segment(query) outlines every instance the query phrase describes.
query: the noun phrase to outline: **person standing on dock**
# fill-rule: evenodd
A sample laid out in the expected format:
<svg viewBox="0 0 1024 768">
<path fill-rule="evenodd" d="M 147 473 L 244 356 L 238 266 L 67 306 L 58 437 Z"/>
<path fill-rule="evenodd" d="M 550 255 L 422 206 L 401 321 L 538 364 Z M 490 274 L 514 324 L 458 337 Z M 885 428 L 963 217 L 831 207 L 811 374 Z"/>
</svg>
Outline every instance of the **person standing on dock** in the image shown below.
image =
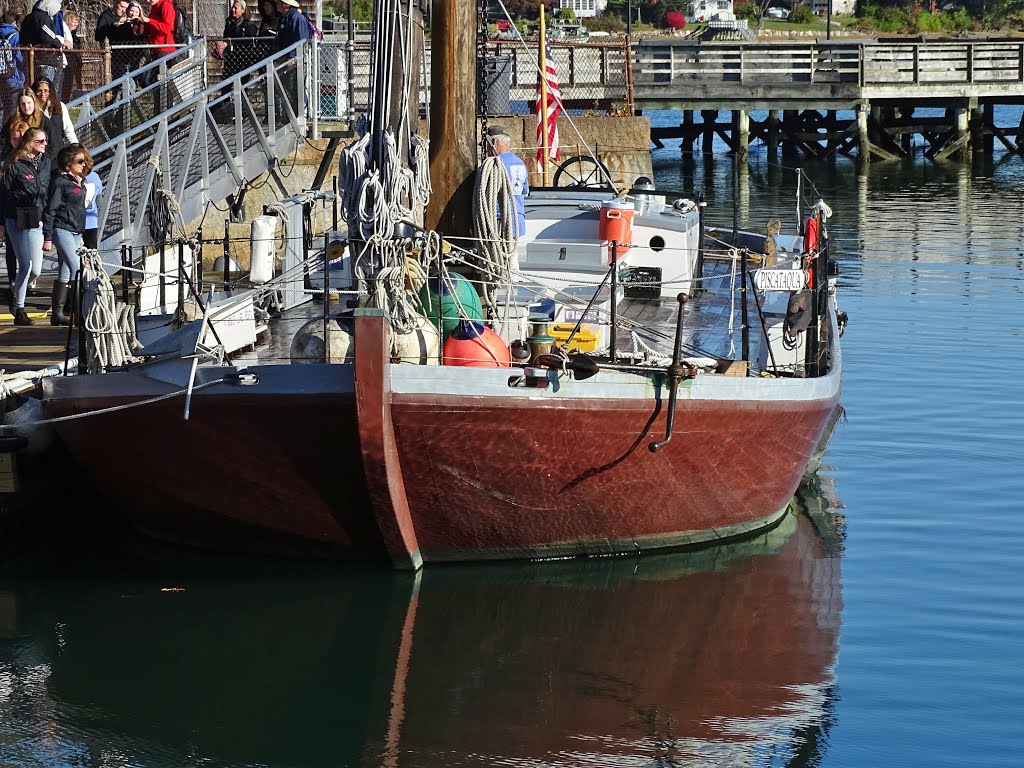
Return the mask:
<svg viewBox="0 0 1024 768">
<path fill-rule="evenodd" d="M 22 326 L 34 325 L 25 310 L 25 302 L 30 282 L 41 274 L 43 254 L 42 212 L 49 190 L 50 162 L 46 154 L 48 139 L 45 131 L 39 128 L 28 128 L 17 150 L 11 154 L 0 170 L 0 212 L 3 218 L 0 228 L 0 235 L 9 234 L 18 259 L 18 270 L 14 289 L 15 295 L 14 325 Z"/>
<path fill-rule="evenodd" d="M 18 260 L 8 232 L 3 238 L 5 253 L 5 258 L 8 281 L 8 293 L 7 302 L 12 315 L 16 313 L 15 286 L 18 268 Z M 9 124 L 9 141 L 0 146 L 0 165 L 8 159 L 20 146 L 23 135 L 30 127 L 25 121 L 18 119 Z"/>
<path fill-rule="evenodd" d="M 30 87 L 24 87 L 19 95 L 15 112 L 7 119 L 0 131 L 0 135 L 10 138 L 11 132 L 11 126 L 18 121 L 23 121 L 33 128 L 39 128 L 44 131 L 48 139 L 47 152 L 52 154 L 64 146 L 63 133 L 43 111 L 43 107 L 35 93 Z"/>
<path fill-rule="evenodd" d="M 64 306 L 67 299 L 69 286 L 76 277 L 80 267 L 78 251 L 82 244 L 82 234 L 85 228 L 86 210 L 86 191 L 84 180 L 87 170 L 91 165 L 91 159 L 85 147 L 79 143 L 72 143 L 63 148 L 57 156 L 58 172 L 51 175 L 47 202 L 43 212 L 43 251 L 50 251 L 55 243 L 58 257 L 58 274 L 53 286 L 50 324 L 56 326 L 69 324 L 64 314 Z"/>
<path fill-rule="evenodd" d="M 309 20 L 301 13 L 297 0 L 278 0 L 277 9 L 279 14 L 276 44 L 276 48 L 279 52 L 301 41 L 308 40 L 311 34 Z M 293 112 L 297 109 L 298 87 L 296 64 L 296 51 L 290 53 L 290 60 L 280 72 L 282 84 Z M 281 121 L 288 121 L 288 116 L 279 103 L 277 119 Z"/>
<path fill-rule="evenodd" d="M 493 126 L 488 129 L 488 153 L 492 156 L 496 156 L 500 158 L 509 176 L 516 208 L 517 220 L 516 236 L 522 237 L 525 232 L 525 197 L 529 194 L 528 171 L 524 161 L 511 151 L 511 138 L 503 127 Z"/>
<path fill-rule="evenodd" d="M 258 31 L 257 25 L 251 20 L 244 0 L 234 0 L 231 4 L 225 23 L 223 35 L 228 46 L 224 53 L 224 59 L 223 78 L 226 79 L 246 68 L 256 63 L 254 44 L 238 41 L 247 38 L 256 38 Z"/>
<path fill-rule="evenodd" d="M 104 47 L 104 42 L 110 39 L 113 29 L 124 24 L 126 12 L 129 4 L 129 0 L 118 0 L 102 12 L 96 21 L 94 38 L 101 48 Z"/>
</svg>

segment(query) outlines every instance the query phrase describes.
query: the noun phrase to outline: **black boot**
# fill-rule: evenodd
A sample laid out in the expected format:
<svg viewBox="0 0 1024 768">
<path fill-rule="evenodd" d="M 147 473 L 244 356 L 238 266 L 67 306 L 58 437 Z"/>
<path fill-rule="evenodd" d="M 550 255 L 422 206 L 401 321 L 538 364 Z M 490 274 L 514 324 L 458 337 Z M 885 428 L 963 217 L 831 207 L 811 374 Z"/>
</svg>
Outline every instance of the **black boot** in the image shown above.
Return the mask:
<svg viewBox="0 0 1024 768">
<path fill-rule="evenodd" d="M 69 283 L 68 286 L 67 298 L 64 304 L 63 308 L 66 324 L 75 324 L 76 320 L 75 315 L 77 311 L 78 297 L 78 288 L 77 283 Z"/>
<path fill-rule="evenodd" d="M 55 281 L 53 285 L 50 324 L 53 326 L 62 326 L 70 324 L 64 314 L 64 304 L 67 299 L 68 291 L 68 284 L 60 281 Z"/>
<path fill-rule="evenodd" d="M 24 308 L 20 307 L 16 309 L 13 322 L 15 326 L 29 326 L 34 325 L 34 321 L 30 318 L 28 316 Z"/>
</svg>

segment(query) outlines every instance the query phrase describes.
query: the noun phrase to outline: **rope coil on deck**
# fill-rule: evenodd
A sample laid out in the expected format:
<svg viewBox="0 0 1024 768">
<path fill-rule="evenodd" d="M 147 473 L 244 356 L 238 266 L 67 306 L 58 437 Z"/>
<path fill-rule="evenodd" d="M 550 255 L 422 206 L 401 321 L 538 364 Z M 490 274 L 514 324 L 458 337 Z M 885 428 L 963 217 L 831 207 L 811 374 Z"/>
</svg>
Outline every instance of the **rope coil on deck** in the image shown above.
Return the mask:
<svg viewBox="0 0 1024 768">
<path fill-rule="evenodd" d="M 96 250 L 83 248 L 79 251 L 81 255 L 83 327 L 86 333 L 86 354 L 87 368 L 90 373 L 101 372 L 110 366 L 117 367 L 138 360 L 132 353 L 142 347 L 136 335 L 134 313 L 131 306 L 117 300 L 113 285 Z"/>
</svg>

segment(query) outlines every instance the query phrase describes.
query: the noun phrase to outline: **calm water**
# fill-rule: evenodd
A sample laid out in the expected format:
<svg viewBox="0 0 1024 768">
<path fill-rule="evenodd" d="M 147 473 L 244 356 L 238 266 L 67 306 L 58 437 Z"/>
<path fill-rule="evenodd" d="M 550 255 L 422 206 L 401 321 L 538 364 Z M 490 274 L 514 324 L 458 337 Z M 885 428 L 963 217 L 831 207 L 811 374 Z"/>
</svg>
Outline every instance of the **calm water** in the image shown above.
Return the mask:
<svg viewBox="0 0 1024 768">
<path fill-rule="evenodd" d="M 8 569 L 0 582 L 0 767 L 449 766 L 1019 766 L 1024 733 L 1024 469 L 1024 160 L 1007 158 L 992 165 L 874 163 L 864 177 L 847 160 L 809 170 L 834 214 L 828 226 L 841 261 L 840 305 L 851 317 L 844 343 L 846 413 L 826 456 L 819 483 L 779 529 L 753 542 L 697 554 L 534 566 L 428 569 L 417 578 L 378 571 L 260 573 L 233 563 L 201 569 L 140 564 L 113 550 L 89 561 Z M 705 188 L 712 203 L 730 201 L 732 168 L 727 158 L 684 164 L 673 146 L 655 153 L 656 179 L 665 188 Z M 755 148 L 739 223 L 759 226 L 793 204 L 792 177 L 768 166 Z"/>
</svg>

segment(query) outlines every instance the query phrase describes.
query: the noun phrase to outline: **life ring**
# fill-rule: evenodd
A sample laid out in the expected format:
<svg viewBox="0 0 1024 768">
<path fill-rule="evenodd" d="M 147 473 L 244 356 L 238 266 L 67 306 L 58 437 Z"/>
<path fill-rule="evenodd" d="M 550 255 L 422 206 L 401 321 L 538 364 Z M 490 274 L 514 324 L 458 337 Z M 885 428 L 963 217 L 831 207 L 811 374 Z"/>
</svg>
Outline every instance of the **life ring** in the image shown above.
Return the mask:
<svg viewBox="0 0 1024 768">
<path fill-rule="evenodd" d="M 817 250 L 819 241 L 819 223 L 817 217 L 812 215 L 807 218 L 805 222 L 803 236 L 803 249 L 805 253 L 810 253 Z"/>
</svg>

